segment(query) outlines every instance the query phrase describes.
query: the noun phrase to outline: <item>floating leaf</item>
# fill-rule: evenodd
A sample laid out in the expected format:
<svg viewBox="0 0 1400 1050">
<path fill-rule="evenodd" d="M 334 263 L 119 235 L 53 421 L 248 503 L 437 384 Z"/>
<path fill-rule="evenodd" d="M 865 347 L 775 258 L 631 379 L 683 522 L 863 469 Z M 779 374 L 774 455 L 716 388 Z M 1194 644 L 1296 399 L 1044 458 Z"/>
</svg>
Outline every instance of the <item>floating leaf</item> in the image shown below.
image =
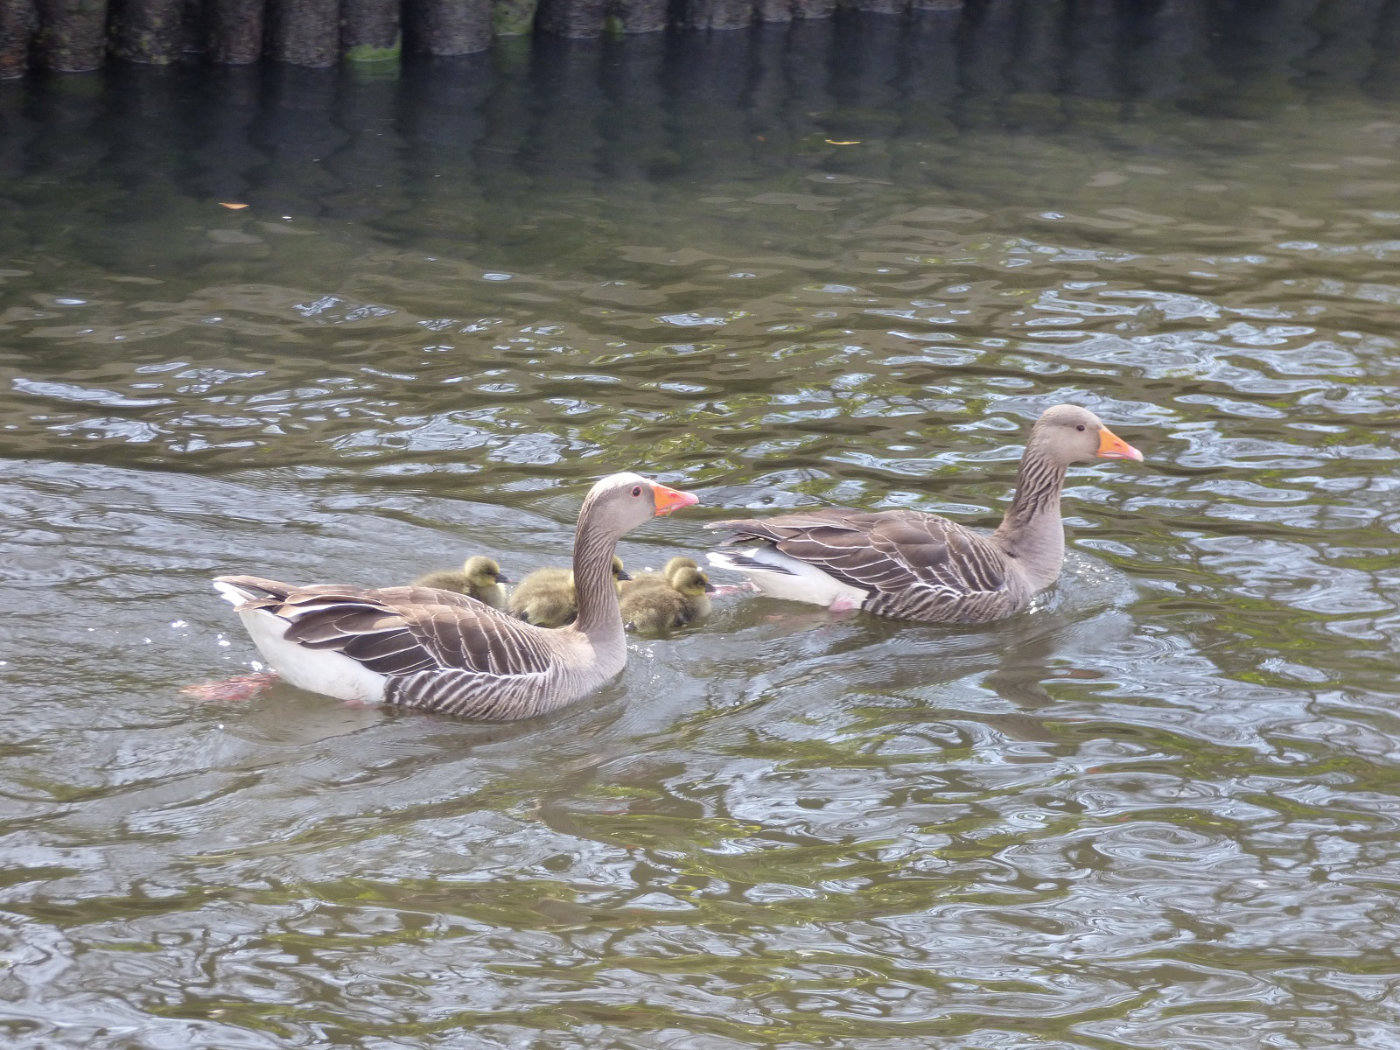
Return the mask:
<svg viewBox="0 0 1400 1050">
<path fill-rule="evenodd" d="M 240 210 L 245 209 L 250 206 L 246 203 L 230 202 L 219 202 L 222 207 L 232 210 Z"/>
<path fill-rule="evenodd" d="M 861 144 L 862 140 L 834 140 L 829 138 L 824 140 L 828 144 L 835 146 L 848 146 Z"/>
</svg>

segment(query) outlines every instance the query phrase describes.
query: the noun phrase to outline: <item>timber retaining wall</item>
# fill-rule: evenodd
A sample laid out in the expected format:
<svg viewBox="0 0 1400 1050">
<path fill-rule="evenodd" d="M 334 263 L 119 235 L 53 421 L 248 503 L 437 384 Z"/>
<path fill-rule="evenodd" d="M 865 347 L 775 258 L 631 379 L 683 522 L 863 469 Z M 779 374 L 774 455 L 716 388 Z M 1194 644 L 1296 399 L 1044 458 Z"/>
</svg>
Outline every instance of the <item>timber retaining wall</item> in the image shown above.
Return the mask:
<svg viewBox="0 0 1400 1050">
<path fill-rule="evenodd" d="M 446 56 L 485 51 L 495 38 L 538 31 L 575 38 L 660 31 L 666 29 L 740 29 L 756 23 L 831 17 L 838 7 L 891 14 L 915 10 L 957 10 L 963 0 L 0 0 L 0 78 L 22 76 L 33 68 L 70 73 L 99 69 L 108 57 L 155 65 L 195 60 L 237 66 L 267 58 L 301 66 L 323 68 L 342 62 L 396 63 L 403 52 Z"/>
</svg>

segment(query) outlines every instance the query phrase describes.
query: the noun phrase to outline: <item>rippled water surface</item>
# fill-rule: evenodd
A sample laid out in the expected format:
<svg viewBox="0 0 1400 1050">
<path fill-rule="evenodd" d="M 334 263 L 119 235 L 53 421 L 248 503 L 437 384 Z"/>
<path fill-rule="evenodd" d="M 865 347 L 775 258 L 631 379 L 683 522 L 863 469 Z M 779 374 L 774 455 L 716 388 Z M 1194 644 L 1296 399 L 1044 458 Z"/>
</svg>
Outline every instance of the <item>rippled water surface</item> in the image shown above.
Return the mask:
<svg viewBox="0 0 1400 1050">
<path fill-rule="evenodd" d="M 0 87 L 0 547 L 6 617 L 0 630 L 0 1038 L 12 1047 L 1172 1047 L 1395 1047 L 1400 998 L 1400 722 L 1397 717 L 1400 347 L 1400 78 L 1392 4 L 1240 15 L 1165 3 L 1154 18 L 1050 18 L 1051 4 L 989 5 L 980 15 L 518 49 L 378 81 L 271 70 L 215 75 L 131 71 Z M 221 571 L 386 585 L 485 551 L 515 574 L 566 558 L 579 499 L 594 476 L 633 467 L 702 493 L 702 507 L 639 529 L 620 548 L 634 567 L 705 546 L 707 517 L 818 504 L 926 508 L 989 527 L 1006 504 L 1026 426 L 1047 404 L 1087 403 L 1148 458 L 1074 468 L 1067 489 L 1068 573 L 1034 611 L 989 628 L 935 629 L 740 597 L 674 639 L 632 639 L 626 672 L 599 694 L 549 719 L 500 727 L 351 707 L 282 686 L 244 703 L 195 701 L 181 687 L 252 670 L 254 649 L 206 581 Z"/>
</svg>

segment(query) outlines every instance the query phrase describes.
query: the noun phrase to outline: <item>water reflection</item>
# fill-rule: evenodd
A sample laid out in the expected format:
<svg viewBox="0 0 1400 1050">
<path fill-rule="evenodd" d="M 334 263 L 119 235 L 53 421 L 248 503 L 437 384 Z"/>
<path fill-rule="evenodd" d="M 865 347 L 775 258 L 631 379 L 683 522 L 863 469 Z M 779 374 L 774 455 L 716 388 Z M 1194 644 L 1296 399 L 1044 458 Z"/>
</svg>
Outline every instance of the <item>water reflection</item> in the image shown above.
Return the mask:
<svg viewBox="0 0 1400 1050">
<path fill-rule="evenodd" d="M 1395 5 L 1087 4 L 991 3 L 952 13 L 581 44 L 548 40 L 374 80 L 274 69 L 201 76 L 144 69 L 0 88 L 0 549 L 11 613 L 1 635 L 0 823 L 1 1030 L 15 1046 L 89 1045 L 111 1037 L 231 1045 L 697 1045 L 1237 1045 L 1242 1026 L 1271 1040 L 1385 1044 L 1393 1019 L 1396 826 L 1396 314 Z M 344 707 L 283 687 L 243 706 L 189 703 L 183 684 L 248 669 L 253 653 L 206 583 L 221 570 L 385 585 L 481 550 L 514 574 L 562 556 L 589 479 L 636 465 L 704 491 L 706 515 L 832 503 L 926 507 L 990 526 L 1005 502 L 1028 421 L 1060 399 L 1082 399 L 1149 455 L 1144 466 L 1076 468 L 1066 489 L 1072 551 L 1065 582 L 1025 618 L 946 631 L 752 600 L 724 604 L 701 630 L 632 645 L 627 672 L 590 702 L 535 725 L 496 727 Z M 628 565 L 655 565 L 706 542 L 694 519 L 659 522 L 623 542 Z"/>
</svg>

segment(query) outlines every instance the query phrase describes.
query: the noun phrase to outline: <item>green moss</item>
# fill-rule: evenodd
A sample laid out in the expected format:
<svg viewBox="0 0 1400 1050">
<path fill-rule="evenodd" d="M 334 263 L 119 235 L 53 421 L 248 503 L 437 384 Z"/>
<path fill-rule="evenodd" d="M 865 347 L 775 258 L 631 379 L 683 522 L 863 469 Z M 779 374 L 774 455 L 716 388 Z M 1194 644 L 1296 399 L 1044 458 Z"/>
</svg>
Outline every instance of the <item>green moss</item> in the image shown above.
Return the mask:
<svg viewBox="0 0 1400 1050">
<path fill-rule="evenodd" d="M 352 64 L 365 66 L 376 65 L 398 64 L 401 56 L 401 35 L 389 47 L 376 47 L 366 44 L 353 47 L 347 50 L 343 56 L 345 61 Z"/>
</svg>

